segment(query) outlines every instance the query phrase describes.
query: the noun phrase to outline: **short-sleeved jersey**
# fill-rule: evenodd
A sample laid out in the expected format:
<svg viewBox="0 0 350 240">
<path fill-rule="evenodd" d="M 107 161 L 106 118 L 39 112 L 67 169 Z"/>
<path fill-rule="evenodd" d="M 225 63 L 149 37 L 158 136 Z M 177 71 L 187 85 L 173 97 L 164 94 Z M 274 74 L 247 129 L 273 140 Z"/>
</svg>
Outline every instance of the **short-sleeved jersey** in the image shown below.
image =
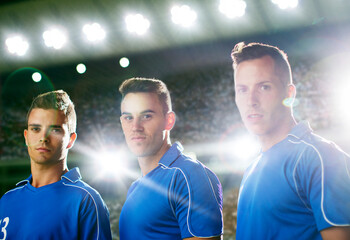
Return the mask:
<svg viewBox="0 0 350 240">
<path fill-rule="evenodd" d="M 286 138 L 261 154 L 257 161 L 248 168 L 241 183 L 238 205 L 237 220 L 237 230 L 236 234 L 237 240 L 281 239 L 288 240 L 307 240 L 322 239 L 319 231 L 334 226 L 350 226 L 350 161 L 349 156 L 333 143 L 328 141 L 313 133 L 307 123 L 298 123 Z"/>
<path fill-rule="evenodd" d="M 33 240 L 31 239 L 70 240 L 106 240 L 112 239 L 110 228 L 109 213 L 107 208 L 103 200 L 97 191 L 81 180 L 80 172 L 78 168 L 74 168 L 62 176 L 60 181 L 44 186 L 36 188 L 31 185 L 31 177 L 17 184 L 16 188 L 5 193 L 0 201 L 0 239 Z"/>
<path fill-rule="evenodd" d="M 125 204 L 123 206 L 119 222 L 120 240 L 143 240 L 152 239 L 173 240 L 194 237 L 209 237 L 222 235 L 223 231 L 222 208 L 222 190 L 221 185 L 216 175 L 200 162 L 182 154 L 182 147 L 180 143 L 175 143 L 164 155 L 159 162 L 158 166 L 150 172 L 133 183 L 129 190 Z"/>
</svg>

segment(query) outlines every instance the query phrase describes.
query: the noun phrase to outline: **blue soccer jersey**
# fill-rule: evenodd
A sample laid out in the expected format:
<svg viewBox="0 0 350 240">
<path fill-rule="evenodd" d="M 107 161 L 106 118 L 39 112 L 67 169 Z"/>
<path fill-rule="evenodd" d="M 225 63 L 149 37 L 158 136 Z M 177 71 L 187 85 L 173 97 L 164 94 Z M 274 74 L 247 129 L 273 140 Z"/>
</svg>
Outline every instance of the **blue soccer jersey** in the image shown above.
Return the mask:
<svg viewBox="0 0 350 240">
<path fill-rule="evenodd" d="M 266 240 L 271 239 L 296 240 L 310 240 L 321 239 L 320 230 L 335 226 L 350 226 L 350 160 L 349 156 L 332 143 L 312 133 L 308 124 L 299 123 L 284 140 L 276 144 L 267 151 L 262 153 L 258 160 L 246 171 L 241 184 L 239 196 L 237 218 L 237 240 Z"/>
<path fill-rule="evenodd" d="M 109 213 L 107 208 L 98 192 L 82 181 L 78 168 L 74 168 L 62 176 L 60 181 L 38 188 L 33 187 L 30 183 L 31 177 L 17 184 L 16 188 L 4 194 L 0 201 L 0 239 L 19 240 L 39 239 L 62 240 L 71 240 L 84 239 L 99 240 L 112 239 L 110 230 Z"/>
<path fill-rule="evenodd" d="M 182 154 L 182 147 L 179 143 L 175 143 L 165 154 L 159 162 L 159 166 L 133 183 L 128 192 L 127 198 L 120 216 L 119 224 L 120 240 L 144 240 L 151 239 L 173 240 L 193 237 L 205 237 L 220 236 L 223 232 L 222 209 L 222 192 L 221 185 L 215 174 L 198 161 L 194 160 L 189 157 Z"/>
</svg>

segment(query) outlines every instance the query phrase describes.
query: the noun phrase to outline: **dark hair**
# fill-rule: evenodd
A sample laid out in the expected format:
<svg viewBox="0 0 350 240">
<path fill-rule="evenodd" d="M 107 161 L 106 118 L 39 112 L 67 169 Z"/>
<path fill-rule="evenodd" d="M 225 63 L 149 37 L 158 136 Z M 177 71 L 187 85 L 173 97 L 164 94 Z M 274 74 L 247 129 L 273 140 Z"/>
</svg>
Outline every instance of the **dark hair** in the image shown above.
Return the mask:
<svg viewBox="0 0 350 240">
<path fill-rule="evenodd" d="M 76 131 L 76 113 L 74 107 L 74 105 L 69 96 L 65 91 L 61 90 L 57 90 L 38 95 L 33 101 L 28 111 L 26 120 L 28 124 L 28 122 L 29 116 L 32 110 L 36 108 L 47 109 L 54 109 L 62 111 L 65 115 L 67 120 L 69 133 L 72 133 Z"/>
<path fill-rule="evenodd" d="M 147 93 L 154 93 L 158 96 L 159 100 L 162 105 L 163 109 L 163 113 L 165 114 L 172 110 L 172 106 L 171 101 L 170 94 L 165 83 L 160 80 L 156 79 L 142 78 L 131 78 L 126 80 L 120 85 L 119 90 L 119 91 L 122 95 L 122 100 L 129 93 L 136 93 L 140 92 Z"/>
<path fill-rule="evenodd" d="M 261 43 L 252 43 L 246 44 L 243 42 L 239 42 L 241 43 L 236 44 L 231 53 L 231 56 L 233 61 L 233 65 L 234 71 L 240 63 L 244 61 L 251 60 L 259 58 L 266 56 L 270 56 L 274 61 L 277 67 L 275 70 L 280 77 L 282 82 L 285 86 L 292 84 L 292 77 L 291 68 L 288 59 L 287 54 L 278 48 L 277 47 Z"/>
</svg>

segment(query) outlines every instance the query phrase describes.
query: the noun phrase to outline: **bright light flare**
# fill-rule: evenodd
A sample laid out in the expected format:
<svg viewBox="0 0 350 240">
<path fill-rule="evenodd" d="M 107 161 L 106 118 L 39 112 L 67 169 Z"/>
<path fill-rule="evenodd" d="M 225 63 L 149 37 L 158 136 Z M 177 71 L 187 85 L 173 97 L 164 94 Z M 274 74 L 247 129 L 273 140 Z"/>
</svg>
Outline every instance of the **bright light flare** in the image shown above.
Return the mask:
<svg viewBox="0 0 350 240">
<path fill-rule="evenodd" d="M 25 55 L 27 51 L 29 48 L 29 44 L 23 37 L 19 36 L 15 36 L 6 39 L 5 43 L 7 47 L 9 52 L 16 55 L 21 56 Z"/>
<path fill-rule="evenodd" d="M 219 9 L 219 11 L 229 18 L 241 17 L 242 16 L 245 14 L 246 7 L 247 5 L 245 1 L 241 0 L 220 0 Z"/>
<path fill-rule="evenodd" d="M 60 49 L 63 47 L 67 40 L 67 36 L 66 35 L 62 30 L 56 29 L 52 29 L 45 31 L 42 35 L 46 46 L 49 47 L 51 47 L 55 49 Z"/>
<path fill-rule="evenodd" d="M 127 29 L 129 32 L 139 34 L 137 35 L 142 35 L 146 33 L 150 26 L 150 21 L 142 15 L 140 14 L 132 14 L 125 17 L 125 21 Z"/>
<path fill-rule="evenodd" d="M 346 75 L 348 79 L 344 79 L 340 85 L 335 90 L 335 98 L 334 105 L 336 108 L 340 119 L 348 123 L 350 120 L 350 110 L 349 112 L 350 104 L 350 72 L 346 73 L 348 74 L 344 74 L 345 77 Z"/>
<path fill-rule="evenodd" d="M 192 10 L 189 6 L 185 5 L 181 5 L 183 6 L 175 6 L 171 9 L 172 21 L 176 24 L 186 27 L 193 25 L 193 24 L 197 18 L 197 16 L 196 12 Z"/>
<path fill-rule="evenodd" d="M 281 9 L 293 8 L 297 7 L 299 2 L 297 1 L 299 0 L 271 0 L 271 2 L 277 5 Z"/>
<path fill-rule="evenodd" d="M 89 42 L 97 42 L 102 40 L 105 38 L 106 34 L 105 30 L 102 28 L 100 24 L 96 23 L 91 23 L 93 24 L 87 24 L 83 26 L 82 30 Z"/>
<path fill-rule="evenodd" d="M 256 158 L 259 155 L 261 147 L 256 137 L 246 131 L 236 130 L 236 132 L 231 132 L 229 137 L 228 134 L 222 139 L 218 142 L 207 143 L 203 143 L 187 146 L 186 149 L 190 149 L 191 152 L 195 152 L 198 156 L 198 159 L 201 160 L 201 156 L 211 156 L 219 160 L 220 164 L 216 162 L 209 161 L 208 165 L 213 171 L 218 172 L 225 172 L 223 173 L 232 172 L 243 172 Z"/>
<path fill-rule="evenodd" d="M 128 58 L 124 57 L 120 59 L 119 63 L 121 67 L 126 68 L 128 67 L 130 63 Z"/>
<path fill-rule="evenodd" d="M 80 74 L 82 74 L 86 72 L 86 66 L 83 64 L 81 63 L 77 65 L 76 68 L 77 72 Z"/>
<path fill-rule="evenodd" d="M 243 135 L 237 138 L 230 142 L 230 152 L 238 158 L 243 160 L 248 159 L 254 158 L 258 153 L 260 149 L 260 145 L 256 138 L 255 139 L 252 135 L 246 134 L 248 135 Z"/>
<path fill-rule="evenodd" d="M 126 154 L 120 151 L 104 151 L 94 156 L 95 162 L 95 167 L 100 170 L 98 170 L 102 178 L 103 177 L 111 177 L 117 179 L 124 175 L 128 172 L 127 167 L 127 163 L 125 162 L 129 160 L 127 159 Z"/>
<path fill-rule="evenodd" d="M 32 80 L 35 82 L 40 82 L 42 78 L 41 74 L 38 72 L 36 72 L 32 74 Z"/>
</svg>

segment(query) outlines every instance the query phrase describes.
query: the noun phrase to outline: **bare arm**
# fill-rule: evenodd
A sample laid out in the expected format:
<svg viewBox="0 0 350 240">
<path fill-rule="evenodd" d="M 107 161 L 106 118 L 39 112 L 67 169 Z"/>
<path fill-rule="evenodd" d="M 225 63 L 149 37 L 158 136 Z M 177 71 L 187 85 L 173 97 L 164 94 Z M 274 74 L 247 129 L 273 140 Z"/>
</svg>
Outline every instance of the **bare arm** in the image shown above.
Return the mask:
<svg viewBox="0 0 350 240">
<path fill-rule="evenodd" d="M 325 229 L 321 231 L 321 235 L 323 240 L 349 240 L 350 238 L 350 226 L 346 227 L 333 227 Z"/>
<path fill-rule="evenodd" d="M 203 238 L 194 237 L 182 239 L 185 240 L 222 240 L 222 236 L 216 236 L 218 237 Z"/>
</svg>

